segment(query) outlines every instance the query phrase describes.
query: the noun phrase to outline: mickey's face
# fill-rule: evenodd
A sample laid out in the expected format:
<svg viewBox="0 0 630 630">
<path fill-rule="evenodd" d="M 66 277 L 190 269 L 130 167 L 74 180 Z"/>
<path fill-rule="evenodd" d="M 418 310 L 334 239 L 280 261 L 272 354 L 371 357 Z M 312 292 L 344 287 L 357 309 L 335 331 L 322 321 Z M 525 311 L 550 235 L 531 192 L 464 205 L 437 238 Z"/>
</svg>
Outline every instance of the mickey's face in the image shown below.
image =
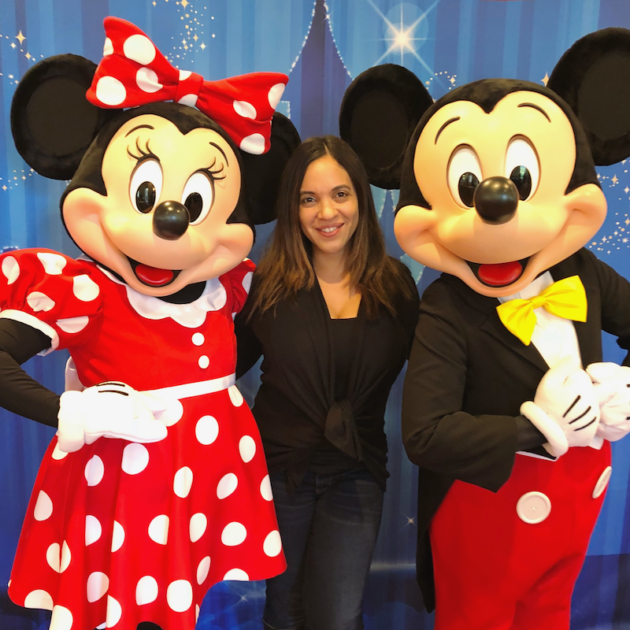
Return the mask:
<svg viewBox="0 0 630 630">
<path fill-rule="evenodd" d="M 190 284 L 219 276 L 234 267 L 248 255 L 253 243 L 253 232 L 247 225 L 226 222 L 238 203 L 241 186 L 241 174 L 237 158 L 230 146 L 216 131 L 199 127 L 183 135 L 171 121 L 156 115 L 148 114 L 133 118 L 121 126 L 107 147 L 102 164 L 102 176 L 107 192 L 106 197 L 84 187 L 69 192 L 63 204 L 63 216 L 70 235 L 84 252 L 121 276 L 131 287 L 144 294 L 158 296 L 170 295 Z"/>
<path fill-rule="evenodd" d="M 583 185 L 565 194 L 575 166 L 576 142 L 570 121 L 559 106 L 543 94 L 519 90 L 505 96 L 489 114 L 471 101 L 452 102 L 437 110 L 424 128 L 417 142 L 413 166 L 416 180 L 431 209 L 408 205 L 399 210 L 395 223 L 395 232 L 400 245 L 410 256 L 428 266 L 457 276 L 482 295 L 500 297 L 518 292 L 542 272 L 572 254 L 589 241 L 605 219 L 606 203 L 602 191 L 594 184 Z"/>
</svg>

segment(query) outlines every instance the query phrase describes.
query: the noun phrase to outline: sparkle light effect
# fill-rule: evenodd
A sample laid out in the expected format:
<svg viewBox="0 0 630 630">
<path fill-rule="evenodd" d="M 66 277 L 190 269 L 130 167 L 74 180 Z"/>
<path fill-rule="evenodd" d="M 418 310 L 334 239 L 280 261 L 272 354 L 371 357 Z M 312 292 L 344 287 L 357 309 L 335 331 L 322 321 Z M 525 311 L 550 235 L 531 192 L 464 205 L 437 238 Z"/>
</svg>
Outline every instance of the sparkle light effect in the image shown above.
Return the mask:
<svg viewBox="0 0 630 630">
<path fill-rule="evenodd" d="M 439 4 L 440 0 L 435 0 L 432 5 L 413 22 L 408 25 L 404 23 L 403 8 L 403 3 L 400 4 L 400 10 L 399 23 L 396 25 L 389 20 L 376 5 L 372 0 L 366 0 L 377 13 L 385 23 L 392 34 L 392 37 L 385 37 L 384 40 L 388 43 L 388 47 L 384 54 L 376 61 L 374 65 L 380 64 L 389 55 L 396 54 L 400 54 L 400 65 L 403 65 L 405 53 L 411 54 L 417 59 L 429 74 L 433 75 L 433 71 L 420 56 L 417 51 L 420 46 L 413 45 L 417 42 L 422 42 L 426 41 L 426 37 L 414 37 L 416 30 L 427 17 L 430 12 Z"/>
</svg>

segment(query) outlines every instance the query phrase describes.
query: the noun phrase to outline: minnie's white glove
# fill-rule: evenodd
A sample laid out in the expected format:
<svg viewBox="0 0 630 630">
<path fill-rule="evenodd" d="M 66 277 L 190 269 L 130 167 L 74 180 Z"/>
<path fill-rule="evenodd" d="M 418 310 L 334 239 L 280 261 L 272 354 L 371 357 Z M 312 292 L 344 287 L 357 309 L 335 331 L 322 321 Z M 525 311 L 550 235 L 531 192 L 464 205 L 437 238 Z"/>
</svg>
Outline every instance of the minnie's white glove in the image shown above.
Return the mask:
<svg viewBox="0 0 630 630">
<path fill-rule="evenodd" d="M 79 391 L 67 391 L 61 395 L 57 434 L 59 447 L 62 451 L 71 452 L 77 451 L 85 444 L 90 444 L 100 437 L 116 438 L 147 443 L 160 441 L 167 436 L 167 429 L 164 424 L 155 420 L 153 413 L 163 410 L 164 406 L 154 398 L 138 392 L 127 385 L 117 382 L 107 382 Z"/>
<path fill-rule="evenodd" d="M 630 432 L 630 367 L 620 366 L 613 363 L 595 363 L 588 366 L 586 370 L 593 382 L 600 407 L 601 421 L 598 428 L 597 435 L 609 441 L 616 441 L 622 438 Z"/>
<path fill-rule="evenodd" d="M 520 410 L 543 434 L 548 439 L 548 451 L 556 457 L 560 457 L 572 446 L 590 446 L 596 434 L 600 418 L 599 403 L 590 377 L 573 359 L 565 359 L 549 370 L 540 381 L 533 401 L 523 403 Z"/>
</svg>

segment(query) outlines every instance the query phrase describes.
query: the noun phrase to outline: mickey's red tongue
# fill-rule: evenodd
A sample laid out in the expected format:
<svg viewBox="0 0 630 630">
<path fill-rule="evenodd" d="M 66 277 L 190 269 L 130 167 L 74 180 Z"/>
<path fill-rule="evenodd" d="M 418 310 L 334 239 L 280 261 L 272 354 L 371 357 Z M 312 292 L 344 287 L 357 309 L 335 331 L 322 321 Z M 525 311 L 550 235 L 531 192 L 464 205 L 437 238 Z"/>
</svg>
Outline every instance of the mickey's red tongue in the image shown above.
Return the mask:
<svg viewBox="0 0 630 630">
<path fill-rule="evenodd" d="M 170 270 L 161 269 L 142 264 L 138 264 L 135 269 L 135 273 L 140 280 L 146 284 L 158 287 L 168 284 L 173 278 L 174 273 Z"/>
<path fill-rule="evenodd" d="M 522 267 L 521 263 L 517 261 L 512 262 L 496 264 L 483 264 L 478 267 L 478 275 L 482 282 L 488 285 L 497 286 L 504 286 L 513 282 L 519 278 L 522 273 Z"/>
</svg>

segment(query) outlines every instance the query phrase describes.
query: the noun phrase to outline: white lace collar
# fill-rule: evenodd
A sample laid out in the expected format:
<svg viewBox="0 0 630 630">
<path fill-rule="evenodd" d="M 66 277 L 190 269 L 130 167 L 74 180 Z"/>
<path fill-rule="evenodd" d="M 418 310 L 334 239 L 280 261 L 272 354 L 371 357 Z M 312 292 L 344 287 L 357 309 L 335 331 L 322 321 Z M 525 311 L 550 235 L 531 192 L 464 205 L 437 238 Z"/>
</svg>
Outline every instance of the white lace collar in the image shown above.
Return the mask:
<svg viewBox="0 0 630 630">
<path fill-rule="evenodd" d="M 182 326 L 189 328 L 197 328 L 205 322 L 207 312 L 219 310 L 224 307 L 227 301 L 227 294 L 225 288 L 218 278 L 207 280 L 205 288 L 201 296 L 196 300 L 187 304 L 174 304 L 166 302 L 156 297 L 145 295 L 140 293 L 118 279 L 109 271 L 100 266 L 100 270 L 112 281 L 125 287 L 130 305 L 138 314 L 147 319 L 158 320 L 170 318 Z"/>
</svg>

